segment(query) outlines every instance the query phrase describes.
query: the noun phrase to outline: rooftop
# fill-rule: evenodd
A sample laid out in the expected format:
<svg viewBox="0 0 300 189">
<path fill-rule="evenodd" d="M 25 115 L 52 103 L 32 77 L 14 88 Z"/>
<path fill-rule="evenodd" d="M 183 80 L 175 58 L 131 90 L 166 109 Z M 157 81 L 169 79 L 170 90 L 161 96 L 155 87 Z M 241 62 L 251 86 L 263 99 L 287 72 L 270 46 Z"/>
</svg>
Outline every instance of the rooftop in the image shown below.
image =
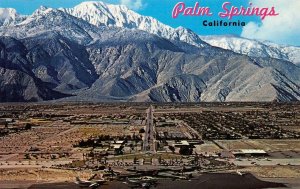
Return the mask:
<svg viewBox="0 0 300 189">
<path fill-rule="evenodd" d="M 267 152 L 263 150 L 259 149 L 240 149 L 242 150 L 234 151 L 233 150 L 233 154 L 242 154 L 240 153 L 245 154 L 266 154 Z"/>
</svg>

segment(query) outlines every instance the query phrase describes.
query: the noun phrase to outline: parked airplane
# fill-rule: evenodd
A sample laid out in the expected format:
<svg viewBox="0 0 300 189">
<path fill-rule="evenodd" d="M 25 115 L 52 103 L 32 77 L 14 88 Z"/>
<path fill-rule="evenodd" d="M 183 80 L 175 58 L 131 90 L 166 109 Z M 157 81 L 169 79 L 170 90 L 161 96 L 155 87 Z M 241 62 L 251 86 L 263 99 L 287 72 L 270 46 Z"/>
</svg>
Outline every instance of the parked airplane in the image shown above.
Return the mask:
<svg viewBox="0 0 300 189">
<path fill-rule="evenodd" d="M 192 175 L 190 174 L 177 175 L 172 173 L 166 172 L 161 172 L 163 173 L 158 173 L 157 177 L 164 178 L 169 178 L 173 180 L 190 180 L 192 177 Z"/>
<path fill-rule="evenodd" d="M 244 176 L 246 173 L 241 172 L 237 170 L 236 173 L 240 176 Z"/>
<path fill-rule="evenodd" d="M 157 185 L 157 180 L 151 177 L 143 177 L 139 178 L 130 178 L 132 179 L 127 178 L 125 183 L 128 184 L 130 188 L 140 188 L 149 189 L 153 186 L 156 187 Z"/>
<path fill-rule="evenodd" d="M 86 180 L 82 180 L 78 177 L 76 177 L 75 185 L 76 184 L 77 184 L 82 187 L 97 188 L 101 185 L 102 185 L 107 181 L 103 179 L 99 180 L 88 181 Z"/>
</svg>

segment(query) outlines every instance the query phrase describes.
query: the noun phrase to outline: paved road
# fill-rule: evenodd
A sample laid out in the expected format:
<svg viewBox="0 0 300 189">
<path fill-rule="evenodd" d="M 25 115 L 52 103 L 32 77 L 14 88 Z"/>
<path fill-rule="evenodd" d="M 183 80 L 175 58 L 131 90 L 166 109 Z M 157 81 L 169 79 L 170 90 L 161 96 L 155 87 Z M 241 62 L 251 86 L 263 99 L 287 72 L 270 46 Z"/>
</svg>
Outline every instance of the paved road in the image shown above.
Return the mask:
<svg viewBox="0 0 300 189">
<path fill-rule="evenodd" d="M 154 117 L 153 114 L 154 111 L 152 105 L 147 109 L 147 121 L 146 126 L 144 139 L 143 146 L 143 150 L 146 151 L 150 151 L 154 152 L 156 151 L 155 146 L 155 130 L 153 120 Z"/>
<path fill-rule="evenodd" d="M 7 168 L 35 168 L 50 167 L 54 165 L 67 164 L 73 162 L 70 160 L 66 160 L 48 161 L 29 161 L 25 160 L 27 161 L 0 161 L 0 169 Z"/>
</svg>

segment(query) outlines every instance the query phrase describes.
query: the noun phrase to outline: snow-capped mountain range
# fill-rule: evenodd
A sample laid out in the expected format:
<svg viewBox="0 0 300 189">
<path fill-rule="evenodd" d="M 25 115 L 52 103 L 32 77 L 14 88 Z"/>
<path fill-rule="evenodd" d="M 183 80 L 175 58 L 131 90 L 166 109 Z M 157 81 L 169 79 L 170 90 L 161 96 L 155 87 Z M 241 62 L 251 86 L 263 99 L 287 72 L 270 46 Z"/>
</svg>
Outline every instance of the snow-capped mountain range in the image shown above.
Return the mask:
<svg viewBox="0 0 300 189">
<path fill-rule="evenodd" d="M 234 51 L 235 52 L 255 57 L 271 57 L 290 61 L 297 64 L 300 63 L 300 47 L 289 46 L 285 46 L 269 43 L 265 43 L 254 40 L 246 39 L 238 37 L 226 36 L 199 36 L 192 31 L 183 27 L 179 27 L 175 29 L 169 26 L 164 24 L 153 18 L 148 16 L 143 16 L 133 11 L 129 10 L 126 6 L 106 4 L 102 2 L 84 2 L 72 8 L 64 9 L 59 9 L 69 14 L 87 21 L 91 24 L 98 26 L 114 26 L 118 27 L 139 29 L 172 40 L 180 40 L 199 47 L 204 46 L 203 40 L 209 44 L 218 47 Z"/>
<path fill-rule="evenodd" d="M 201 39 L 213 46 L 219 47 L 225 49 L 231 50 L 237 53 L 243 54 L 247 55 L 251 57 L 269 57 L 283 60 L 292 62 L 298 65 L 300 65 L 300 47 L 291 46 L 285 45 L 280 45 L 270 42 L 265 41 L 265 42 L 243 38 L 235 36 L 201 36 Z"/>
<path fill-rule="evenodd" d="M 281 59 L 292 62 L 296 64 L 300 64 L 300 47 L 289 46 L 285 46 L 269 43 L 265 43 L 253 40 L 230 36 L 199 36 L 190 30 L 180 27 L 175 29 L 169 26 L 164 24 L 153 18 L 148 16 L 143 16 L 133 11 L 129 10 L 126 6 L 118 5 L 108 5 L 102 2 L 84 2 L 73 8 L 65 9 L 60 9 L 76 17 L 83 19 L 96 26 L 113 26 L 127 28 L 135 28 L 173 40 L 180 40 L 199 47 L 205 45 L 202 40 L 213 46 L 214 46 L 230 50 L 239 53 L 254 57 L 268 57 Z"/>
<path fill-rule="evenodd" d="M 116 5 L 106 4 L 102 2 L 84 2 L 73 8 L 63 9 L 59 9 L 69 14 L 82 19 L 96 26 L 109 26 L 133 29 L 137 29 L 141 30 L 172 40 L 180 40 L 199 47 L 204 46 L 205 44 L 198 35 L 189 30 L 182 27 L 175 29 L 169 26 L 164 24 L 153 18 L 148 16 L 143 16 L 129 9 L 125 6 L 121 5 Z"/>
<path fill-rule="evenodd" d="M 231 50 L 237 53 L 244 54 L 253 57 L 270 57 L 289 61 L 296 64 L 300 64 L 300 47 L 281 45 L 269 42 L 265 42 L 243 38 L 235 36 L 200 36 L 188 29 L 181 27 L 175 29 L 158 21 L 155 18 L 141 15 L 129 9 L 123 5 L 119 5 L 107 4 L 100 1 L 90 1 L 88 2 L 84 2 L 72 8 L 60 8 L 60 10 L 78 18 L 80 18 L 88 22 L 93 25 L 98 26 L 118 27 L 142 30 L 172 40 L 180 40 L 199 47 L 206 46 L 205 42 L 211 45 L 225 49 Z M 10 8 L 6 9 L 0 8 L 0 25 L 6 25 L 15 24 L 23 21 L 26 17 L 17 13 L 15 9 Z M 42 6 L 35 13 L 49 9 Z"/>
<path fill-rule="evenodd" d="M 123 6 L 106 4 L 102 2 L 84 2 L 73 8 L 63 9 L 56 9 L 41 7 L 29 16 L 18 15 L 14 9 L 0 9 L 0 101 L 35 101 L 55 99 L 70 100 L 94 100 L 98 101 L 109 100 L 139 101 L 186 102 L 213 101 L 291 101 L 300 100 L 300 67 L 296 66 L 299 61 L 299 47 L 282 46 L 266 42 L 262 42 L 230 36 L 200 36 L 189 30 L 181 27 L 175 29 L 162 23 L 151 17 L 139 15 Z"/>
</svg>

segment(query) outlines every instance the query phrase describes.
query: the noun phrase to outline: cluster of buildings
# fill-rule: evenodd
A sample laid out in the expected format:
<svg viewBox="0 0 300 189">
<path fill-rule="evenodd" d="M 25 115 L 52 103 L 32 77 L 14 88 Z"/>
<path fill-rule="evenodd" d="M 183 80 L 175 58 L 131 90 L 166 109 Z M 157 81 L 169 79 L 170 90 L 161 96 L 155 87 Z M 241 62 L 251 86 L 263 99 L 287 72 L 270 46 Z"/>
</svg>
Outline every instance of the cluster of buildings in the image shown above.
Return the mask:
<svg viewBox="0 0 300 189">
<path fill-rule="evenodd" d="M 28 123 L 15 121 L 14 119 L 10 118 L 4 118 L 0 119 L 0 136 L 4 136 L 10 133 L 12 133 L 24 130 L 32 128 L 30 127 L 32 126 Z"/>
</svg>

